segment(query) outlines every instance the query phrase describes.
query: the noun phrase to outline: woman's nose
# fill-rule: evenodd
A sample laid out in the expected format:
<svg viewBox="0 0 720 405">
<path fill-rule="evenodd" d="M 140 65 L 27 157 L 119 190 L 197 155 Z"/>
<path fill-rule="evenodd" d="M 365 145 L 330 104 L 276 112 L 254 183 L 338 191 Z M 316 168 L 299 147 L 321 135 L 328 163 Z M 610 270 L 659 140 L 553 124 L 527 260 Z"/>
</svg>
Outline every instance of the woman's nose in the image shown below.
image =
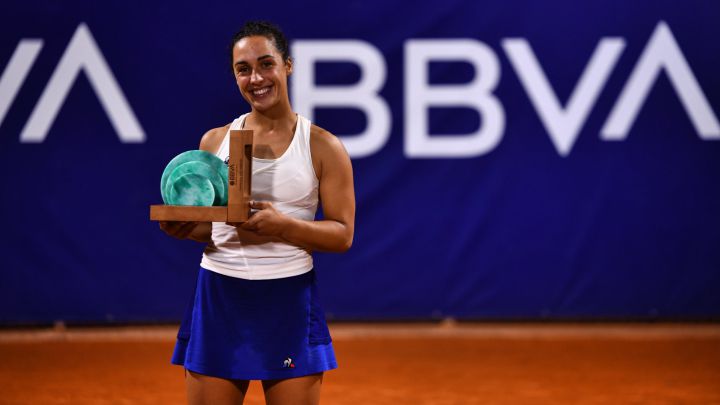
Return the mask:
<svg viewBox="0 0 720 405">
<path fill-rule="evenodd" d="M 260 82 L 263 80 L 262 76 L 258 72 L 254 70 L 251 75 L 250 79 L 252 83 L 255 83 Z"/>
</svg>

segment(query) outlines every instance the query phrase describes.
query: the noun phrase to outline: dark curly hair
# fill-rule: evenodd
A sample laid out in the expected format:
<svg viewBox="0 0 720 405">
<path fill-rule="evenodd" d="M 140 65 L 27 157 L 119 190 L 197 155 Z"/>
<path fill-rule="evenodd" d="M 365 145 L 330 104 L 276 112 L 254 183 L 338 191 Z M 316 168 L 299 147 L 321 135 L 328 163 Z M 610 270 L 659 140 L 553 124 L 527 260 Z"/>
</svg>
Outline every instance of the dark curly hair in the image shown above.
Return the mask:
<svg viewBox="0 0 720 405">
<path fill-rule="evenodd" d="M 233 68 L 233 49 L 235 44 L 243 38 L 253 36 L 262 36 L 272 41 L 275 47 L 281 54 L 284 62 L 290 61 L 288 42 L 281 29 L 272 23 L 265 21 L 247 21 L 237 33 L 233 37 L 229 47 L 229 50 L 231 62 L 231 71 Z"/>
</svg>

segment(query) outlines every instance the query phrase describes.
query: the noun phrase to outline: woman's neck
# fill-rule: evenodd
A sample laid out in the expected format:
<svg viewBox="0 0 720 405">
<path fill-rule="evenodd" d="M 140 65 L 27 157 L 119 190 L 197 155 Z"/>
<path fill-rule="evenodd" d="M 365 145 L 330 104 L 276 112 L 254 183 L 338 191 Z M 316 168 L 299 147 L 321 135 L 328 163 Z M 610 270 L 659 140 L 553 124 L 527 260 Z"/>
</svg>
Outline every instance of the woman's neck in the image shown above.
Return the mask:
<svg viewBox="0 0 720 405">
<path fill-rule="evenodd" d="M 247 122 L 254 127 L 263 131 L 267 131 L 272 132 L 278 129 L 289 128 L 293 127 L 295 125 L 296 115 L 292 110 L 289 104 L 280 106 L 269 111 L 265 111 L 261 112 L 256 110 L 252 110 L 245 122 Z"/>
</svg>

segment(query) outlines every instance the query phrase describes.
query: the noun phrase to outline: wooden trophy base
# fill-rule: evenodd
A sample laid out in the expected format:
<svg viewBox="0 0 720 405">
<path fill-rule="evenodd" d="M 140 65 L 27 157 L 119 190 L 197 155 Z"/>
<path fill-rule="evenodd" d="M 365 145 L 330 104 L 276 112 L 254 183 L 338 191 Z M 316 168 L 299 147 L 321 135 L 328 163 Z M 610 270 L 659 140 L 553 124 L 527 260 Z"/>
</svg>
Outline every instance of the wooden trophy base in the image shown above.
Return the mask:
<svg viewBox="0 0 720 405">
<path fill-rule="evenodd" d="M 185 206 L 163 205 L 150 205 L 150 219 L 154 221 L 181 221 L 204 222 L 227 222 L 227 207 L 197 207 Z"/>
<path fill-rule="evenodd" d="M 249 130 L 230 130 L 230 147 L 228 165 L 228 206 L 215 206 L 209 207 L 162 205 L 150 205 L 150 220 L 155 221 L 182 221 L 205 222 L 245 222 L 249 218 L 250 208 L 252 161 L 253 131 Z"/>
</svg>

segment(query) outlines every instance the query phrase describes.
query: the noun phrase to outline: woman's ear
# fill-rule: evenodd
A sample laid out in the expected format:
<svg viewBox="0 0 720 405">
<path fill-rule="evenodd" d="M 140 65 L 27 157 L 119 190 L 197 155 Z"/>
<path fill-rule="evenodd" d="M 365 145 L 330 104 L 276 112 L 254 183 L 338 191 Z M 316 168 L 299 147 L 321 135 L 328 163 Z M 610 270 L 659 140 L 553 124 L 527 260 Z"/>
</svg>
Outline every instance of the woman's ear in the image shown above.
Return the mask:
<svg viewBox="0 0 720 405">
<path fill-rule="evenodd" d="M 292 74 L 293 68 L 293 60 L 291 57 L 287 57 L 289 58 L 285 61 L 286 73 L 286 75 L 289 76 Z"/>
</svg>

